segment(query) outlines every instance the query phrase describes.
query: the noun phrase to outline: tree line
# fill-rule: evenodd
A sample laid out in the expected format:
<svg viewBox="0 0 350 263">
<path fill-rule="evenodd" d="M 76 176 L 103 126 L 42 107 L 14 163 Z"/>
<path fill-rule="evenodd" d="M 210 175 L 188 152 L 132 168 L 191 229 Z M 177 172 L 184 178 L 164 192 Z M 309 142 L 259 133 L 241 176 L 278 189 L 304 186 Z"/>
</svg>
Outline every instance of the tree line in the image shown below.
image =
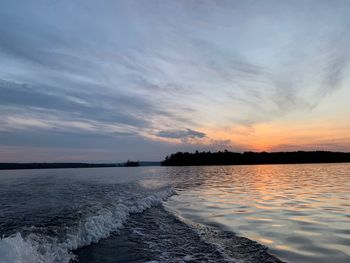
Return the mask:
<svg viewBox="0 0 350 263">
<path fill-rule="evenodd" d="M 197 151 L 193 153 L 185 152 L 177 152 L 166 157 L 160 164 L 164 166 L 180 166 L 213 165 L 229 165 L 252 164 L 286 164 L 309 163 L 333 163 L 350 162 L 350 153 L 325 151 L 305 151 L 283 152 L 248 152 L 240 153 L 226 151 L 210 152 L 199 152 Z"/>
</svg>

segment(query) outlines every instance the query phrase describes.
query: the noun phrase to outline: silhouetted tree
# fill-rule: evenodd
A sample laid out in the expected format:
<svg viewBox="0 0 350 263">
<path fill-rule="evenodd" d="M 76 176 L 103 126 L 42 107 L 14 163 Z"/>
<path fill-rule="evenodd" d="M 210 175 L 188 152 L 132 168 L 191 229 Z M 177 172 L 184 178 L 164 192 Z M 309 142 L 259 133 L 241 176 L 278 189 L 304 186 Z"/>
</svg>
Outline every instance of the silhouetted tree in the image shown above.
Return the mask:
<svg viewBox="0 0 350 263">
<path fill-rule="evenodd" d="M 327 163 L 350 162 L 350 153 L 323 151 L 307 151 L 285 152 L 274 152 L 270 153 L 266 152 L 249 152 L 239 153 L 226 151 L 210 152 L 201 152 L 197 151 L 194 153 L 184 152 L 180 152 L 166 156 L 165 160 L 161 162 L 161 165 L 166 166 L 178 166 L 201 165 L 218 165 L 253 164 L 282 164 L 305 163 Z"/>
</svg>

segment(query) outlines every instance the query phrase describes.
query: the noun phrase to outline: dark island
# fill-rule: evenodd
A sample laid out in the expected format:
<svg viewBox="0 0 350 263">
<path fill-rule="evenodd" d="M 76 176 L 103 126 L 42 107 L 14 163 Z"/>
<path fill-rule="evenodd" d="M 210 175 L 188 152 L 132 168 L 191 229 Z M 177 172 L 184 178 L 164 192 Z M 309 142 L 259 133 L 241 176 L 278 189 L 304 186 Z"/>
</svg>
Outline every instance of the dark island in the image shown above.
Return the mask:
<svg viewBox="0 0 350 263">
<path fill-rule="evenodd" d="M 179 152 L 166 157 L 161 163 L 162 166 L 187 166 L 210 165 L 241 165 L 264 164 L 284 164 L 319 163 L 337 163 L 350 162 L 350 153 L 325 151 L 306 151 L 284 152 L 248 152 L 240 153 L 226 151 L 212 152 L 200 152 L 196 151 L 195 153 L 183 152 Z"/>
<path fill-rule="evenodd" d="M 136 167 L 140 166 L 140 162 L 136 161 L 132 161 L 128 160 L 127 162 L 120 165 L 120 167 Z"/>
</svg>

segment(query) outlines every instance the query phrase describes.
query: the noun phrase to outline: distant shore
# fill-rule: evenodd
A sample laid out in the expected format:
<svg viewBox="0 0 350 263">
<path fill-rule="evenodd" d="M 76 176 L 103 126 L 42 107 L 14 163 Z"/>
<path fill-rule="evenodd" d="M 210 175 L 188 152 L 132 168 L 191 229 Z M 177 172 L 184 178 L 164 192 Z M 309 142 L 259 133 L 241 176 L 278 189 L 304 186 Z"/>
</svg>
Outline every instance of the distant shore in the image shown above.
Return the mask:
<svg viewBox="0 0 350 263">
<path fill-rule="evenodd" d="M 137 162 L 138 165 L 128 165 L 128 162 L 124 163 L 0 163 L 0 170 L 9 170 L 32 169 L 52 169 L 75 168 L 94 168 L 115 167 L 122 167 L 145 166 L 159 166 L 161 162 Z"/>
<path fill-rule="evenodd" d="M 0 163 L 0 170 L 5 170 L 26 169 L 46 169 L 67 168 L 86 168 L 105 167 L 117 167 L 117 164 L 104 164 L 84 163 Z"/>
<path fill-rule="evenodd" d="M 315 163 L 341 163 L 350 162 L 350 153 L 342 152 L 318 151 L 306 151 L 284 152 L 247 152 L 241 153 L 225 151 L 213 152 L 200 152 L 196 151 L 195 153 L 183 152 L 179 152 L 166 157 L 164 161 L 160 164 L 163 166 L 189 166 L 212 165 L 246 165 L 269 164 L 292 164 Z"/>
<path fill-rule="evenodd" d="M 179 152 L 169 155 L 161 162 L 129 161 L 122 163 L 47 163 L 43 162 L 31 163 L 0 163 L 0 170 L 34 169 L 50 169 L 73 168 L 92 168 L 115 167 L 161 166 L 190 166 L 213 165 L 247 165 L 270 164 L 296 164 L 319 163 L 345 163 L 350 162 L 350 153 L 346 152 L 316 151 L 275 152 L 247 152 L 241 153 L 225 151 L 213 152 L 199 152 L 197 151 L 193 153 L 185 152 Z"/>
</svg>

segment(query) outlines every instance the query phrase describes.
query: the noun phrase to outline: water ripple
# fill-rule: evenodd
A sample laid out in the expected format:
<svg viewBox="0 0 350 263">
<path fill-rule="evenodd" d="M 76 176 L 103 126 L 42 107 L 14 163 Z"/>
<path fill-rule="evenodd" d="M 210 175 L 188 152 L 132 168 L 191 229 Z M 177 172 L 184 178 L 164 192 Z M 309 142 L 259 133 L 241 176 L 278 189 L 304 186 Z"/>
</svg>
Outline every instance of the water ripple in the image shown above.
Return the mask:
<svg viewBox="0 0 350 263">
<path fill-rule="evenodd" d="M 189 183 L 196 182 L 197 188 L 190 187 L 181 194 L 168 201 L 168 205 L 176 209 L 179 214 L 197 222 L 210 224 L 215 223 L 222 225 L 230 230 L 253 239 L 266 245 L 279 257 L 289 262 L 301 263 L 314 262 L 329 262 L 346 263 L 350 262 L 350 164 L 307 164 L 303 165 L 275 165 L 196 167 L 186 168 L 186 177 L 181 176 L 181 167 L 177 168 L 177 178 L 173 179 L 180 184 L 186 179 Z M 190 213 L 183 214 L 183 203 L 192 204 Z"/>
</svg>

